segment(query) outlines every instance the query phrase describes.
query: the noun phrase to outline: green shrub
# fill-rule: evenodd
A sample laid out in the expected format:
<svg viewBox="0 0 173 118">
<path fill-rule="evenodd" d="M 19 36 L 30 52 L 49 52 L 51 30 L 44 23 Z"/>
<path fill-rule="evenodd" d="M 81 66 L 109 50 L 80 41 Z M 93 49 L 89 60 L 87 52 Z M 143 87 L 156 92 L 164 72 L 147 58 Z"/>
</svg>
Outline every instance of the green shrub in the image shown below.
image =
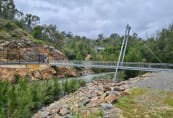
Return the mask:
<svg viewBox="0 0 173 118">
<path fill-rule="evenodd" d="M 15 24 L 19 27 L 23 29 L 24 29 L 24 25 L 25 26 L 23 22 L 21 21 L 15 21 Z"/>
<path fill-rule="evenodd" d="M 8 22 L 8 23 L 4 25 L 4 28 L 7 30 L 14 30 L 16 27 L 16 25 L 10 22 Z"/>
<path fill-rule="evenodd" d="M 54 101 L 57 100 L 65 94 L 62 93 L 68 94 L 75 91 L 82 86 L 86 85 L 85 84 L 85 82 L 81 80 L 72 79 L 70 80 L 65 80 L 59 83 L 57 79 L 52 80 L 40 81 L 29 82 L 27 79 L 21 79 L 20 76 L 16 75 L 16 81 L 13 83 L 4 82 L 0 82 L 0 118 L 4 118 L 8 117 L 15 118 L 27 118 L 31 117 L 32 113 L 36 110 L 37 110 L 43 106 L 49 104 Z"/>
<path fill-rule="evenodd" d="M 20 34 L 13 33 L 10 35 L 14 38 L 22 38 L 18 35 Z"/>
</svg>

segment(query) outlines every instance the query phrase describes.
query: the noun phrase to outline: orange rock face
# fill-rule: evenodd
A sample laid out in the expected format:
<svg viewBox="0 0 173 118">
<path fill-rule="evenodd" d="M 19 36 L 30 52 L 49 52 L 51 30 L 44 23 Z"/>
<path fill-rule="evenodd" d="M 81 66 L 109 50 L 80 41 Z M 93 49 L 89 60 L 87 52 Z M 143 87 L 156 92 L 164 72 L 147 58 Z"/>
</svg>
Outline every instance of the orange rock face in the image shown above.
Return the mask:
<svg viewBox="0 0 173 118">
<path fill-rule="evenodd" d="M 50 67 L 48 63 L 49 61 L 66 60 L 68 60 L 67 59 L 63 53 L 53 47 L 44 45 L 33 44 L 31 41 L 27 40 L 26 41 L 16 42 L 8 42 L 1 45 L 2 47 L 4 48 L 0 49 L 0 62 L 15 62 L 19 63 L 26 62 L 39 62 L 43 64 L 30 64 L 26 66 L 22 67 L 17 65 L 14 66 L 12 65 L 8 65 L 4 67 L 0 67 L 0 79 L 2 80 L 15 81 L 15 75 L 19 75 L 23 78 L 28 77 L 32 80 L 46 79 L 59 78 L 69 77 L 74 77 L 79 76 L 78 72 L 73 68 L 59 67 Z M 13 66 L 13 67 L 12 68 L 9 66 Z"/>
<path fill-rule="evenodd" d="M 59 69 L 57 69 L 50 67 L 46 67 L 48 68 L 41 69 L 37 68 L 39 69 L 36 69 L 32 70 L 34 69 L 20 68 L 22 69 L 18 68 L 0 68 L 0 80 L 6 80 L 10 82 L 14 82 L 15 80 L 15 76 L 18 75 L 22 78 L 24 79 L 26 76 L 29 77 L 30 80 L 35 80 L 46 79 L 59 78 L 70 77 L 68 76 L 73 77 L 79 76 L 79 74 L 75 69 L 71 68 L 59 67 L 61 68 L 57 67 L 55 67 Z"/>
<path fill-rule="evenodd" d="M 5 68 L 7 69 L 1 69 L 0 67 L 0 78 L 3 80 L 7 80 L 11 82 L 14 81 L 15 69 Z"/>
</svg>

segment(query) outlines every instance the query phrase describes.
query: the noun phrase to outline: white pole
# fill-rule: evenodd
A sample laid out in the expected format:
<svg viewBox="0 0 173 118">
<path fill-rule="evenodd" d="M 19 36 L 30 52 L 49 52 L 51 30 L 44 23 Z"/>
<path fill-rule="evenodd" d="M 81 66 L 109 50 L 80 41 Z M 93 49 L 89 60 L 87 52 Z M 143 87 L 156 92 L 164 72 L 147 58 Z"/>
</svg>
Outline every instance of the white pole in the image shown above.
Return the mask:
<svg viewBox="0 0 173 118">
<path fill-rule="evenodd" d="M 124 38 L 122 44 L 119 56 L 116 68 L 115 74 L 113 79 L 114 83 L 117 79 L 117 75 L 120 63 L 122 57 L 122 53 L 124 49 L 126 39 L 126 35 L 128 31 L 128 27 L 127 25 Z"/>
<path fill-rule="evenodd" d="M 131 28 L 128 24 L 127 27 L 127 31 L 126 38 L 125 45 L 123 53 L 123 56 L 121 62 L 121 67 L 123 64 L 125 55 L 127 47 L 129 36 L 130 30 Z"/>
</svg>

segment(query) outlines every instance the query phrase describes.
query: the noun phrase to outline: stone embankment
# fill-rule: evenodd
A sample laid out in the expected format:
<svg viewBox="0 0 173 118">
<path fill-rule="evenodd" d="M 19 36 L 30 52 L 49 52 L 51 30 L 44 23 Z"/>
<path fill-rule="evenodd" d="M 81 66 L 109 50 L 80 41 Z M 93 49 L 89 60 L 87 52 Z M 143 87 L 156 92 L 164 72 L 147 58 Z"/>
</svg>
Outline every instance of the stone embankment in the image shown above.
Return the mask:
<svg viewBox="0 0 173 118">
<path fill-rule="evenodd" d="M 103 80 L 94 80 L 90 82 L 87 83 L 85 87 L 80 88 L 79 90 L 75 92 L 65 96 L 59 100 L 53 103 L 46 107 L 44 107 L 34 114 L 32 118 L 71 118 L 74 113 L 80 113 L 82 116 L 82 118 L 87 118 L 91 116 L 96 113 L 104 114 L 103 115 L 103 117 L 108 118 L 117 118 L 121 117 L 122 113 L 121 109 L 115 107 L 114 105 L 118 100 L 121 97 L 129 94 L 129 88 L 133 87 L 136 82 L 143 80 L 148 77 L 152 76 L 152 74 L 145 74 L 145 75 L 138 77 L 129 79 L 128 81 L 124 81 L 117 83 L 111 82 L 113 81 Z"/>
<path fill-rule="evenodd" d="M 99 81 L 93 81 L 89 83 L 84 87 L 81 88 L 77 91 L 72 94 L 68 95 L 67 95 L 58 101 L 53 102 L 55 103 L 50 104 L 50 106 L 42 108 L 39 112 L 34 115 L 33 118 L 42 118 L 46 117 L 53 118 L 60 118 L 69 117 L 73 114 L 71 113 L 81 113 L 83 117 L 85 116 L 86 118 L 93 114 L 97 112 L 99 112 L 100 108 L 103 108 L 104 112 L 106 113 L 106 112 L 113 116 L 116 116 L 120 114 L 121 112 L 122 111 L 117 108 L 113 107 L 113 103 L 117 101 L 119 97 L 125 95 L 129 93 L 126 90 L 125 82 L 118 83 L 114 83 L 106 81 L 101 80 Z"/>
<path fill-rule="evenodd" d="M 33 118 L 59 118 L 70 118 L 70 116 L 74 113 L 80 113 L 85 118 L 86 116 L 86 118 L 90 116 L 95 113 L 100 112 L 102 111 L 104 115 L 110 116 L 108 117 L 111 118 L 115 118 L 115 116 L 120 116 L 122 111 L 119 109 L 113 106 L 113 104 L 117 101 L 119 97 L 130 94 L 128 92 L 126 81 L 123 81 L 119 83 L 113 83 L 112 81 L 98 80 L 97 81 L 93 81 L 89 83 L 84 87 L 81 88 L 77 91 L 69 95 L 67 95 L 61 99 L 51 104 L 47 107 L 45 107 L 38 111 L 38 113 L 34 114 Z"/>
</svg>

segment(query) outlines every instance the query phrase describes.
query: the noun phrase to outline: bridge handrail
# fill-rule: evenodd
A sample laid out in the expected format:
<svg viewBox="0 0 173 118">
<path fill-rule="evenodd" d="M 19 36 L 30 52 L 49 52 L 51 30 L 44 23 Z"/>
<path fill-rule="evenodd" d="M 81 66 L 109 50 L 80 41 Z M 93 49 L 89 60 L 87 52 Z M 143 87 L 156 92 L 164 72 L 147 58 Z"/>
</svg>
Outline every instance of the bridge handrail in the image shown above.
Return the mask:
<svg viewBox="0 0 173 118">
<path fill-rule="evenodd" d="M 107 61 L 85 61 L 77 60 L 69 61 L 67 60 L 55 61 L 56 60 L 52 61 L 49 63 L 54 63 L 69 64 L 77 64 L 75 65 L 80 64 L 85 64 L 86 66 L 95 65 L 101 65 L 112 66 L 116 66 L 117 64 L 117 62 Z M 123 62 L 125 63 L 120 63 L 120 66 L 133 67 L 140 67 L 138 68 L 143 67 L 162 68 L 169 68 L 173 69 L 173 64 L 165 63 L 152 63 L 136 62 Z"/>
<path fill-rule="evenodd" d="M 118 62 L 106 61 L 90 61 L 76 60 L 70 61 L 72 60 L 51 60 L 49 63 L 49 64 L 53 65 L 65 65 L 63 66 L 67 65 L 83 67 L 99 67 L 103 66 L 108 67 L 112 67 L 110 68 L 116 67 L 117 63 Z M 173 64 L 165 63 L 152 63 L 136 62 L 123 62 L 125 63 L 120 63 L 120 68 L 127 67 L 132 67 L 139 68 L 140 71 L 140 68 L 150 68 L 151 70 L 151 68 L 155 69 L 153 68 L 160 69 L 173 69 Z M 21 62 L 15 61 L 11 61 L 9 62 L 0 62 L 0 65 L 10 65 L 15 64 L 13 65 L 21 64 L 19 65 L 24 64 L 48 64 L 48 63 L 44 62 L 40 62 L 36 61 L 32 62 L 28 62 L 20 61 Z"/>
</svg>

